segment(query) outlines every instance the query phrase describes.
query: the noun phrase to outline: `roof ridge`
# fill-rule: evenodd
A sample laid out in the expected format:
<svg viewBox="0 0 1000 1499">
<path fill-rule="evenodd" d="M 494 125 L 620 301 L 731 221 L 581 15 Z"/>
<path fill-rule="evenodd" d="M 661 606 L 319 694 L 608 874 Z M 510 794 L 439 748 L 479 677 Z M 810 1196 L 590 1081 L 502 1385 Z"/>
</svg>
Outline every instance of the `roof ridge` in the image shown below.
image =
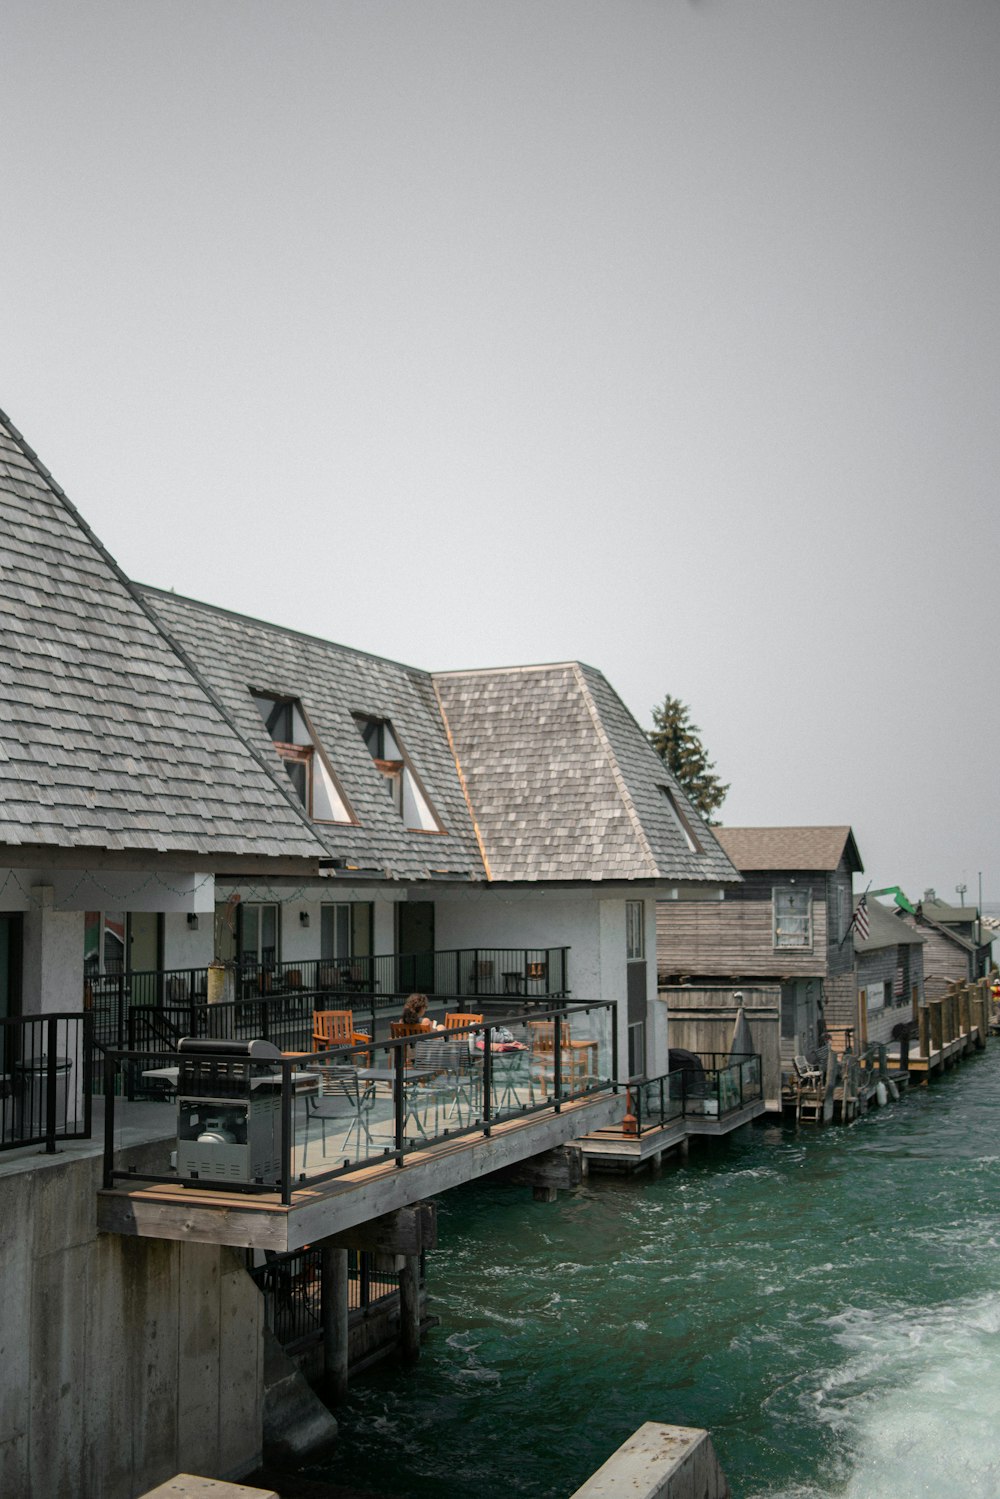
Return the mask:
<svg viewBox="0 0 1000 1499">
<path fill-rule="evenodd" d="M 151 593 L 167 599 L 173 599 L 213 613 L 251 624 L 289 636 L 412 672 L 429 679 L 433 674 L 425 669 L 314 634 L 277 623 L 178 593 L 171 589 L 163 589 L 152 585 L 136 583 L 135 587 L 145 593 Z"/>
<path fill-rule="evenodd" d="M 594 699 L 579 663 L 571 663 L 599 740 L 604 750 L 615 781 L 640 845 L 643 850 L 653 876 L 659 876 L 659 867 L 615 754 L 602 722 Z"/>
<path fill-rule="evenodd" d="M 446 710 L 436 683 L 432 679 L 431 683 L 439 709 L 461 788 L 469 813 L 473 829 L 488 881 L 493 878 L 485 844 L 468 788 L 466 778 L 452 733 Z"/>
<path fill-rule="evenodd" d="M 573 669 L 580 666 L 587 670 L 597 670 L 572 658 L 567 660 L 538 663 L 532 663 L 447 670 L 443 671 L 432 671 L 431 676 L 435 678 L 504 675 L 560 669 Z"/>
</svg>

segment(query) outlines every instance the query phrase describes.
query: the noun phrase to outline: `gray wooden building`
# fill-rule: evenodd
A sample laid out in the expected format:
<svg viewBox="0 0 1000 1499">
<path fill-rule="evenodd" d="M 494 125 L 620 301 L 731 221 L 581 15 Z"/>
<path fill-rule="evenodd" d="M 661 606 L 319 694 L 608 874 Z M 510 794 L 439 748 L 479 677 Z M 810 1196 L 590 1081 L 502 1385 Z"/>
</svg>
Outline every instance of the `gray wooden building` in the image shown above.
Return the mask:
<svg viewBox="0 0 1000 1499">
<path fill-rule="evenodd" d="M 727 889 L 724 900 L 713 903 L 659 903 L 656 913 L 659 986 L 718 987 L 720 1004 L 726 988 L 777 986 L 780 991 L 780 1050 L 786 1068 L 795 1054 L 807 1054 L 820 1045 L 826 1026 L 854 1026 L 857 1018 L 857 990 L 854 948 L 848 936 L 854 906 L 852 876 L 864 868 L 850 826 L 715 828 L 715 837 L 742 876 L 742 885 Z"/>
</svg>

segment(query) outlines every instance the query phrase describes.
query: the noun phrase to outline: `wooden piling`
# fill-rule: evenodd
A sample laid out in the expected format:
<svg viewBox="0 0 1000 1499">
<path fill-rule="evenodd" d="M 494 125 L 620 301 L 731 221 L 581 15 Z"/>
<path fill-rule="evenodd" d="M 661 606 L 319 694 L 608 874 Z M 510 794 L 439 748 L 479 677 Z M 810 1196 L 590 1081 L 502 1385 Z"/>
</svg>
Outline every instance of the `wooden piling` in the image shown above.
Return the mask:
<svg viewBox="0 0 1000 1499">
<path fill-rule="evenodd" d="M 413 1364 L 419 1360 L 420 1352 L 419 1255 L 408 1255 L 403 1257 L 403 1263 L 399 1273 L 400 1327 L 400 1354 L 404 1363 Z"/>
<path fill-rule="evenodd" d="M 349 1353 L 348 1330 L 349 1275 L 347 1250 L 323 1244 L 321 1250 L 321 1310 L 323 1334 L 324 1375 L 329 1400 L 336 1401 L 344 1399 L 348 1389 L 348 1365 Z"/>
<path fill-rule="evenodd" d="M 919 1048 L 918 1055 L 924 1059 L 928 1059 L 930 1055 L 930 1014 L 929 1005 L 919 1006 L 917 1015 L 918 1025 L 918 1042 Z"/>
</svg>

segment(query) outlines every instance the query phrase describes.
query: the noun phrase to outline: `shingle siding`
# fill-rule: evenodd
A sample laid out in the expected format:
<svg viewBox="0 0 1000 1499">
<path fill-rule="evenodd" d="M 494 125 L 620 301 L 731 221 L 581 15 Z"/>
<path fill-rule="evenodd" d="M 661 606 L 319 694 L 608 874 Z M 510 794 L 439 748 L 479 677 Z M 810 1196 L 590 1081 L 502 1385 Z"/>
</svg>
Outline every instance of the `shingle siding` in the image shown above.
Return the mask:
<svg viewBox="0 0 1000 1499">
<path fill-rule="evenodd" d="M 429 673 L 158 590 L 144 589 L 142 594 L 166 630 L 196 664 L 243 735 L 280 778 L 286 777 L 251 690 L 299 700 L 356 819 L 356 823 L 314 823 L 315 832 L 330 856 L 343 858 L 351 865 L 402 878 L 425 878 L 444 870 L 465 878 L 484 878 L 482 861 Z M 443 827 L 442 833 L 408 830 L 390 800 L 353 715 L 388 719 Z"/>
<path fill-rule="evenodd" d="M 679 879 L 714 882 L 737 879 L 735 871 L 691 810 L 627 710 L 599 672 L 574 662 L 550 666 L 435 674 L 434 679 L 483 842 L 493 880 L 596 880 Z M 658 788 L 669 784 L 697 829 L 704 853 L 692 855 Z"/>
<path fill-rule="evenodd" d="M 281 794 L 156 627 L 118 569 L 9 424 L 0 416 L 0 680 L 3 689 L 0 737 L 0 843 L 82 849 L 173 851 L 204 856 L 250 855 L 319 858 L 323 852 L 285 795 Z"/>
</svg>

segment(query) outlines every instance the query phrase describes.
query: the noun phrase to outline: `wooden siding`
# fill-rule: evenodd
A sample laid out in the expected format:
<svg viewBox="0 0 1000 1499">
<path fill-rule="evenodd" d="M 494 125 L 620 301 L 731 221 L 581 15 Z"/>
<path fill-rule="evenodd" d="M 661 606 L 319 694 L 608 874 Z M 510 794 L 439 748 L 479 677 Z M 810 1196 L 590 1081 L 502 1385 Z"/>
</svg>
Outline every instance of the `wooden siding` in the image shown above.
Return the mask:
<svg viewBox="0 0 1000 1499">
<path fill-rule="evenodd" d="M 869 986 L 883 982 L 888 986 L 889 1003 L 883 1008 L 874 1011 L 866 1010 L 867 1041 L 874 1044 L 890 1041 L 893 1027 L 911 1020 L 913 1014 L 912 997 L 908 979 L 909 965 L 906 960 L 912 944 L 903 944 L 898 947 L 875 949 L 858 955 L 857 974 L 859 1013 L 860 1017 L 862 1002 L 866 1007 Z M 903 993 L 897 1000 L 893 995 L 897 968 L 903 963 Z M 915 947 L 915 951 L 919 954 L 921 948 Z"/>
<path fill-rule="evenodd" d="M 843 933 L 839 923 L 839 891 L 844 890 L 845 927 L 850 922 L 855 904 L 852 884 L 853 876 L 846 860 L 842 860 L 838 869 L 827 877 L 827 901 L 829 913 L 828 932 L 827 973 L 831 975 L 848 972 L 854 967 L 854 951 L 853 936 L 842 941 Z"/>
<path fill-rule="evenodd" d="M 947 985 L 953 982 L 967 982 L 971 976 L 971 955 L 934 928 L 907 916 L 905 922 L 926 939 L 923 948 L 923 973 L 928 998 L 940 997 Z"/>
<path fill-rule="evenodd" d="M 826 881 L 822 875 L 815 878 L 769 872 L 747 875 L 745 885 L 729 892 L 723 902 L 658 902 L 657 907 L 657 971 L 664 976 L 727 977 L 736 981 L 745 977 L 822 976 L 828 968 Z M 808 949 L 774 948 L 772 889 L 789 884 L 794 877 L 796 888 L 812 890 L 812 948 Z"/>
<path fill-rule="evenodd" d="M 685 1049 L 697 1054 L 730 1053 L 739 1006 L 730 987 L 661 986 L 658 991 L 660 1000 L 667 1004 L 669 1021 L 669 1043 L 671 1047 Z M 742 989 L 743 1003 L 755 1051 L 761 1056 L 764 1101 L 769 1111 L 781 1111 L 780 986 Z"/>
</svg>

